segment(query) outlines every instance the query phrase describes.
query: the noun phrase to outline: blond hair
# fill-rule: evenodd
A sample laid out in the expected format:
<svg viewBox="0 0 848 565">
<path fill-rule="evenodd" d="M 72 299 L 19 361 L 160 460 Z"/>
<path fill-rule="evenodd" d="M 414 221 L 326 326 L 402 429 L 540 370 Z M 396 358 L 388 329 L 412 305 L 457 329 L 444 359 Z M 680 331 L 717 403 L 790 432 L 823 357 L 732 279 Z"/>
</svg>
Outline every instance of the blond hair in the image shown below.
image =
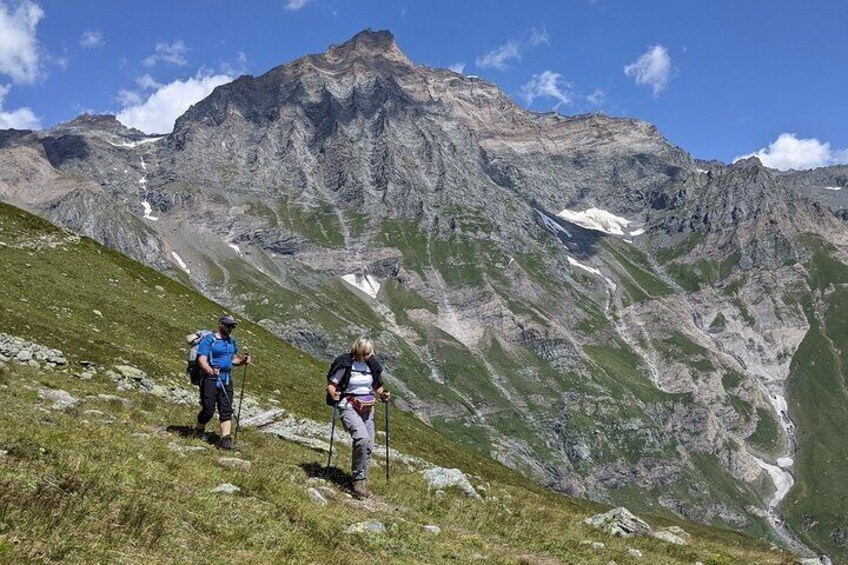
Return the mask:
<svg viewBox="0 0 848 565">
<path fill-rule="evenodd" d="M 374 347 L 373 342 L 368 338 L 363 336 L 356 340 L 351 347 L 350 353 L 355 360 L 360 361 L 365 361 L 372 353 L 373 355 Z"/>
</svg>

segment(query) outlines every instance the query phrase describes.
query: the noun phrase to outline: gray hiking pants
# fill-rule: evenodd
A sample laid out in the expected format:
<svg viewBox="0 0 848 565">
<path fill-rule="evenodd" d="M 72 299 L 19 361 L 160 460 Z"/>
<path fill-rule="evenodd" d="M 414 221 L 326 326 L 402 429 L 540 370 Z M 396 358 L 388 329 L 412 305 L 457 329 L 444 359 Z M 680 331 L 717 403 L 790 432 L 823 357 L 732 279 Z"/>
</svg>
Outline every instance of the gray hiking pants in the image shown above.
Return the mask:
<svg viewBox="0 0 848 565">
<path fill-rule="evenodd" d="M 350 434 L 353 441 L 352 450 L 352 476 L 353 480 L 367 479 L 374 442 L 375 431 L 374 426 L 374 415 L 377 407 L 371 409 L 368 413 L 361 415 L 354 410 L 349 404 L 338 409 L 340 414 L 343 427 Z"/>
</svg>

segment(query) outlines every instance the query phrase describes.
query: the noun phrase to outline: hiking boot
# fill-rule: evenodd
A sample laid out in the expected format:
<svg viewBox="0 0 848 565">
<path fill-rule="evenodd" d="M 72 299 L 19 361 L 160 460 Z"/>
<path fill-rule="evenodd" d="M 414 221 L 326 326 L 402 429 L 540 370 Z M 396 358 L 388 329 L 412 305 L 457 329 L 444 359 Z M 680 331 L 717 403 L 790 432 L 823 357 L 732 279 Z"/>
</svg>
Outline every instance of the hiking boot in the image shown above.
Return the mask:
<svg viewBox="0 0 848 565">
<path fill-rule="evenodd" d="M 358 499 L 364 499 L 368 498 L 372 495 L 366 488 L 366 479 L 353 480 L 353 488 L 352 488 L 354 496 Z"/>
<path fill-rule="evenodd" d="M 201 440 L 206 441 L 207 437 L 205 429 L 195 428 L 193 434 L 193 438 Z"/>
<path fill-rule="evenodd" d="M 228 435 L 221 438 L 217 446 L 218 449 L 227 450 L 234 450 L 235 446 L 233 442 L 232 436 Z"/>
</svg>

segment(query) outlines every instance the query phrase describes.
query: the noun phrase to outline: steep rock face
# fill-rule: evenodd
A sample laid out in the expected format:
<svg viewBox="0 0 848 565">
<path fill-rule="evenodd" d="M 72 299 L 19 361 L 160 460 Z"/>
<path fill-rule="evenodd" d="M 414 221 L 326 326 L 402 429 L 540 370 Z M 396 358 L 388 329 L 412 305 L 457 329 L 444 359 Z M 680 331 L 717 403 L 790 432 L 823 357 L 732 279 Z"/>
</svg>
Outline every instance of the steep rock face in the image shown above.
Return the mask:
<svg viewBox="0 0 848 565">
<path fill-rule="evenodd" d="M 752 160 L 730 166 L 696 161 L 644 122 L 595 114 L 569 117 L 527 112 L 487 81 L 414 64 L 399 49 L 390 33 L 365 31 L 343 44 L 276 68 L 259 77 L 241 77 L 190 108 L 165 138 L 143 136 L 108 117 L 83 117 L 43 133 L 0 133 L 0 157 L 14 173 L 0 187 L 0 196 L 95 237 L 162 270 L 182 270 L 204 293 L 254 318 L 292 342 L 326 358 L 344 349 L 356 334 L 374 336 L 406 409 L 557 490 L 654 510 L 656 501 L 669 512 L 762 532 L 779 473 L 774 463 L 791 455 L 795 438 L 782 400 L 793 360 L 824 297 L 812 287 L 827 278 L 815 261 L 836 261 L 844 251 L 846 230 L 828 209 L 786 188 L 783 180 Z"/>
<path fill-rule="evenodd" d="M 832 210 L 841 220 L 848 221 L 848 174 L 848 165 L 838 165 L 805 171 L 797 171 L 777 172 L 781 182 L 799 194 L 822 203 Z"/>
<path fill-rule="evenodd" d="M 101 186 L 87 179 L 62 173 L 50 165 L 44 146 L 33 144 L 24 144 L 0 150 L 0 197 L 4 201 L 41 215 L 62 226 L 87 236 L 158 269 L 166 270 L 170 266 L 165 258 L 164 248 L 157 235 L 132 213 L 118 204 Z"/>
</svg>

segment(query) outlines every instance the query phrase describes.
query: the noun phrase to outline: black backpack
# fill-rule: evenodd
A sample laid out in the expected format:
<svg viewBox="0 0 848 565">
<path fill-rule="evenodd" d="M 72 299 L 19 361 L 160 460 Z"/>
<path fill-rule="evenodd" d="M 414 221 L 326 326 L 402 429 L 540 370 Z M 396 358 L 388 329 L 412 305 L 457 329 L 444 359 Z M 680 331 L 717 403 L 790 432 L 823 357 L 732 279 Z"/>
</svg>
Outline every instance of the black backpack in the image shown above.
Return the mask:
<svg viewBox="0 0 848 565">
<path fill-rule="evenodd" d="M 345 389 L 346 389 L 350 379 L 351 367 L 347 367 L 345 373 L 340 381 L 336 386 L 336 390 L 343 393 Z M 326 382 L 329 383 L 332 375 L 345 365 L 341 362 L 341 356 L 332 362 L 326 378 Z M 326 394 L 325 402 L 327 406 L 334 407 L 338 404 L 339 401 L 333 399 L 328 390 Z"/>
<path fill-rule="evenodd" d="M 344 368 L 345 372 L 335 389 L 343 394 L 347 388 L 350 380 L 352 369 L 352 358 L 350 354 L 342 354 L 333 361 L 327 374 L 326 381 L 329 383 L 331 377 L 340 369 Z M 382 385 L 382 381 L 381 377 L 382 371 L 382 365 L 376 356 L 372 356 L 366 362 L 370 369 L 375 383 L 375 388 Z M 335 407 L 338 402 L 333 399 L 327 390 L 325 401 L 328 406 Z"/>
</svg>

